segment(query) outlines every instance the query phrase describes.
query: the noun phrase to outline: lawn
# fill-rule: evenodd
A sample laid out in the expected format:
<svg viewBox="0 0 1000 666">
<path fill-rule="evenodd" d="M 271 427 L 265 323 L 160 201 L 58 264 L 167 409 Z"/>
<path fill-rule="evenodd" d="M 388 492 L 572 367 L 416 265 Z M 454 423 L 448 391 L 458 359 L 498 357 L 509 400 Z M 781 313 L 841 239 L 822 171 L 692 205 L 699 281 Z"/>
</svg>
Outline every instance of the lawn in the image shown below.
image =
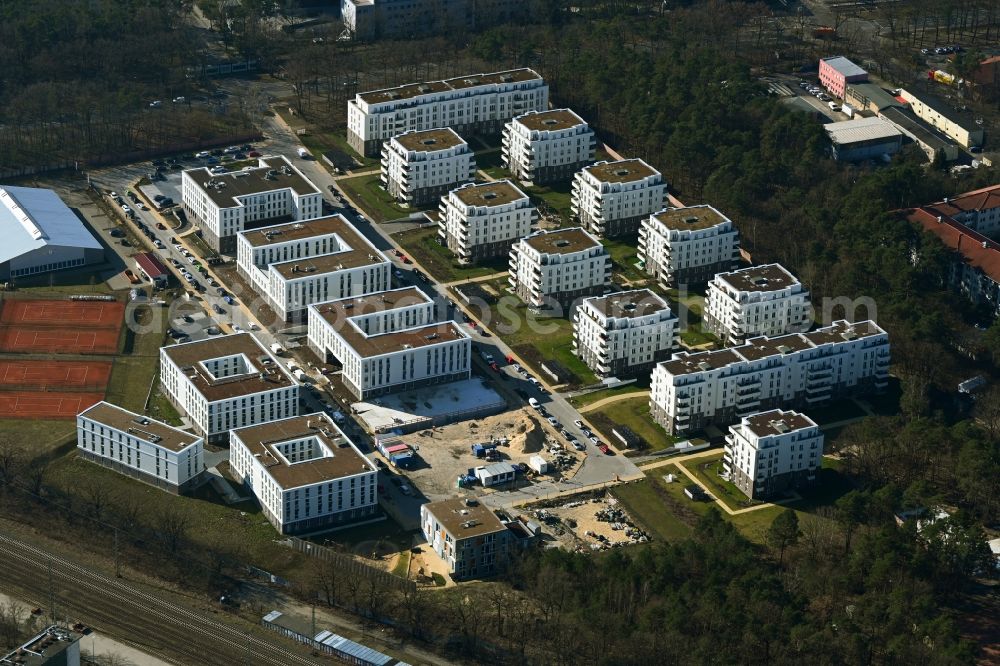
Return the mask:
<svg viewBox="0 0 1000 666">
<path fill-rule="evenodd" d="M 718 474 L 722 467 L 722 454 L 721 450 L 717 456 L 694 459 L 682 465 L 696 477 L 704 488 L 734 511 L 748 507 L 762 504 L 762 502 L 751 500 L 732 483 L 721 478 Z"/>
<path fill-rule="evenodd" d="M 511 179 L 511 174 L 499 164 L 495 165 L 479 167 L 479 170 L 482 171 L 495 180 L 500 180 Z"/>
<path fill-rule="evenodd" d="M 295 131 L 302 129 L 306 130 L 305 134 L 297 135 L 299 139 L 317 160 L 321 160 L 324 153 L 332 148 L 337 149 L 349 155 L 362 164 L 362 168 L 377 165 L 379 161 L 375 158 L 369 158 L 359 155 L 346 141 L 346 129 L 337 130 L 321 130 L 313 126 L 305 119 L 299 115 L 292 116 L 288 111 L 288 104 L 275 106 L 281 118 Z"/>
<path fill-rule="evenodd" d="M 483 170 L 487 170 L 500 167 L 502 162 L 502 153 L 500 149 L 492 149 L 474 153 L 477 169 Z"/>
<path fill-rule="evenodd" d="M 584 407 L 606 398 L 634 393 L 638 395 L 644 394 L 647 390 L 634 383 L 623 385 L 614 388 L 594 391 L 586 394 L 570 398 L 569 402 L 577 408 Z"/>
<path fill-rule="evenodd" d="M 607 248 L 612 260 L 614 272 L 621 275 L 630 282 L 647 283 L 652 278 L 635 267 L 637 260 L 637 248 L 631 244 L 618 240 L 602 239 L 602 244 Z"/>
<path fill-rule="evenodd" d="M 571 182 L 565 181 L 542 186 L 538 185 L 529 187 L 525 191 L 535 200 L 540 212 L 544 214 L 555 214 L 560 216 L 564 226 L 573 220 L 571 205 Z"/>
<path fill-rule="evenodd" d="M 338 185 L 350 199 L 354 201 L 375 222 L 384 222 L 408 217 L 415 212 L 420 212 L 418 208 L 404 208 L 395 203 L 394 199 L 384 190 L 380 186 L 380 173 L 372 173 L 365 175 L 339 180 Z"/>
<path fill-rule="evenodd" d="M 663 450 L 677 443 L 681 438 L 670 435 L 660 426 L 653 421 L 649 409 L 649 397 L 644 396 L 617 401 L 586 413 L 587 419 L 604 435 L 605 439 L 619 445 L 621 441 L 612 435 L 611 431 L 616 425 L 627 426 L 647 443 L 647 452 Z"/>
<path fill-rule="evenodd" d="M 64 445 L 68 448 L 75 444 L 76 438 L 76 424 L 75 419 L 60 419 L 56 420 L 34 419 L 0 419 L 0 439 L 8 440 L 32 458 L 51 455 Z"/>
<path fill-rule="evenodd" d="M 814 408 L 810 408 L 809 415 L 817 424 L 821 425 L 846 420 L 864 417 L 866 413 L 853 399 L 844 399 L 829 404 Z"/>
<path fill-rule="evenodd" d="M 90 269 L 75 271 L 60 271 L 29 277 L 16 278 L 16 287 L 19 292 L 27 292 L 36 298 L 63 298 L 68 295 L 81 294 L 109 294 L 113 291 L 108 287 L 101 274 Z M 105 272 L 111 275 L 111 270 Z"/>
<path fill-rule="evenodd" d="M 198 233 L 192 233 L 183 237 L 183 240 L 187 243 L 192 246 L 196 253 L 202 258 L 211 258 L 217 256 L 217 252 L 208 246 Z"/>
<path fill-rule="evenodd" d="M 616 486 L 611 492 L 624 506 L 630 517 L 655 539 L 662 541 L 680 540 L 689 537 L 691 533 L 691 526 L 679 517 L 676 511 L 665 510 L 665 505 L 672 505 L 677 501 L 670 496 L 665 488 L 652 477 Z"/>
<path fill-rule="evenodd" d="M 507 270 L 509 260 L 505 257 L 501 257 L 489 262 L 470 266 L 459 265 L 450 249 L 438 242 L 438 228 L 430 227 L 397 233 L 392 236 L 406 253 L 425 269 L 437 281 L 445 283 L 476 278 Z"/>
<path fill-rule="evenodd" d="M 159 350 L 165 340 L 165 332 L 168 325 L 167 308 L 156 308 L 146 307 L 135 310 L 136 315 L 147 330 L 135 332 L 126 326 L 123 343 L 123 354 L 115 359 L 106 395 L 108 401 L 133 411 L 143 411 L 146 397 L 156 376 L 159 362 Z M 164 412 L 164 416 L 170 417 L 170 413 Z"/>
</svg>

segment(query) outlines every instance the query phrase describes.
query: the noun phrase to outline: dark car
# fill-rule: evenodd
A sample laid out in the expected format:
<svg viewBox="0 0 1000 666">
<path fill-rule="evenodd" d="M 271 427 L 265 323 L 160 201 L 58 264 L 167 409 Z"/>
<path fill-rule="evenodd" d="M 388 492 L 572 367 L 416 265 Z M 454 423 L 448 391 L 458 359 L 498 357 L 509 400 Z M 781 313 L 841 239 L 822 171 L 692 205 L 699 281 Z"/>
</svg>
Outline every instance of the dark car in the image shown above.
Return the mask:
<svg viewBox="0 0 1000 666">
<path fill-rule="evenodd" d="M 225 154 L 223 149 L 215 149 L 211 151 L 210 150 L 210 154 L 214 156 L 221 156 Z"/>
<path fill-rule="evenodd" d="M 111 237 L 120 238 L 124 236 L 124 232 L 118 229 L 110 229 L 109 233 Z"/>
<path fill-rule="evenodd" d="M 158 159 L 152 161 L 152 165 L 156 167 L 166 166 L 166 162 L 164 160 Z"/>
<path fill-rule="evenodd" d="M 167 198 L 164 194 L 158 194 L 153 197 L 153 201 L 160 202 Z"/>
<path fill-rule="evenodd" d="M 253 150 L 253 146 L 250 144 L 242 144 L 244 145 L 240 146 L 240 151 L 245 152 Z"/>
<path fill-rule="evenodd" d="M 245 160 L 246 158 L 246 154 L 241 152 L 238 152 L 233 155 L 234 159 L 239 160 Z"/>
<path fill-rule="evenodd" d="M 235 301 L 231 296 L 227 295 L 223 297 L 223 298 L 226 303 L 231 306 L 235 305 Z"/>
<path fill-rule="evenodd" d="M 225 314 L 225 310 L 220 306 L 217 304 L 213 304 L 213 309 L 216 313 L 221 315 Z"/>
</svg>

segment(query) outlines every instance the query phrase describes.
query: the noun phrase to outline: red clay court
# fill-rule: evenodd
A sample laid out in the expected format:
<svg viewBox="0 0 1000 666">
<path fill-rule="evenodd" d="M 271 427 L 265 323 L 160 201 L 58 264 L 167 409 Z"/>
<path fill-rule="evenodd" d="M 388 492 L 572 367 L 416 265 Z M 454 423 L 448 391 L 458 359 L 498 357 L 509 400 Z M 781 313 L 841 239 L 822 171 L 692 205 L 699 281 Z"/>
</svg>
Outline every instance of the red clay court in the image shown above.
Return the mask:
<svg viewBox="0 0 1000 666">
<path fill-rule="evenodd" d="M 0 415 L 6 418 L 75 418 L 77 414 L 103 399 L 103 393 L 47 392 L 32 392 L 2 391 L 0 395 Z"/>
<path fill-rule="evenodd" d="M 0 310 L 0 351 L 13 352 L 33 352 L 113 354 L 117 352 L 119 335 L 123 320 L 124 304 L 117 302 L 92 301 L 5 299 Z"/>
<path fill-rule="evenodd" d="M 16 390 L 41 390 L 59 388 L 68 390 L 103 391 L 109 381 L 112 365 L 111 361 L 30 361 L 0 360 L 0 391 Z"/>
</svg>

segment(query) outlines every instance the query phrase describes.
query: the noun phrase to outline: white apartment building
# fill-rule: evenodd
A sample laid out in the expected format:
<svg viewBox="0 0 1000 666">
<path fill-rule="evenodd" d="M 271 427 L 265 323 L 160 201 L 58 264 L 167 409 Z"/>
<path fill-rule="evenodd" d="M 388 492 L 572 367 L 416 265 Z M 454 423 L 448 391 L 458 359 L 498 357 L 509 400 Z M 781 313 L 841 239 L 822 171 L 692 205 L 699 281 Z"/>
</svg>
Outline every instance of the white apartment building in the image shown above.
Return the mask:
<svg viewBox="0 0 1000 666">
<path fill-rule="evenodd" d="M 574 352 L 599 376 L 631 377 L 650 371 L 655 364 L 669 358 L 676 339 L 678 321 L 665 300 L 648 289 L 640 289 L 584 299 L 574 314 Z"/>
<path fill-rule="evenodd" d="M 182 171 L 182 199 L 186 215 L 202 229 L 203 238 L 210 247 L 222 253 L 235 252 L 235 235 L 242 231 L 287 221 L 301 221 L 322 216 L 322 195 L 319 189 L 283 156 L 259 158 L 257 167 L 214 175 L 205 167 Z"/>
<path fill-rule="evenodd" d="M 134 413 L 103 400 L 77 415 L 77 452 L 80 457 L 177 495 L 192 490 L 200 485 L 204 479 L 205 466 L 203 454 L 203 438 L 142 415 Z"/>
<path fill-rule="evenodd" d="M 707 425 L 729 425 L 752 413 L 787 407 L 808 408 L 836 398 L 879 391 L 887 387 L 890 353 L 887 333 L 870 320 L 851 324 L 842 320 L 810 332 L 751 339 L 739 346 L 715 351 L 675 353 L 671 359 L 656 365 L 652 374 L 650 406 L 653 419 L 673 434 L 684 434 L 703 429 Z"/>
<path fill-rule="evenodd" d="M 792 410 L 784 411 L 779 409 L 754 414 L 731 426 L 727 436 L 723 461 L 723 474 L 751 499 L 763 499 L 792 488 L 800 487 L 813 482 L 822 463 L 824 436 L 817 424 L 805 415 Z"/>
<path fill-rule="evenodd" d="M 439 199 L 454 187 L 474 180 L 476 168 L 475 155 L 468 145 L 455 131 L 449 128 L 410 131 L 396 136 L 383 144 L 382 151 L 380 180 L 382 185 L 400 204 L 408 206 L 423 206 Z"/>
<path fill-rule="evenodd" d="M 528 196 L 508 180 L 475 184 L 471 183 L 450 191 L 441 201 L 439 221 L 439 241 L 450 249 L 462 264 L 470 264 L 481 260 L 508 255 L 514 242 L 530 233 L 532 223 L 537 220 L 537 211 Z"/>
<path fill-rule="evenodd" d="M 196 430 L 210 442 L 225 442 L 230 430 L 296 415 L 298 410 L 299 387 L 267 350 L 249 333 L 222 336 L 164 347 L 160 351 L 160 380 L 163 390 L 174 405 L 188 415 Z"/>
<path fill-rule="evenodd" d="M 339 214 L 311 220 L 266 227 L 240 233 L 237 238 L 237 270 L 267 302 L 278 317 L 285 321 L 304 318 L 306 308 L 314 303 L 380 291 L 390 287 L 391 262 L 361 234 L 346 218 Z"/>
<path fill-rule="evenodd" d="M 377 496 L 377 469 L 348 436 L 324 413 L 312 413 L 232 430 L 230 434 L 230 464 L 233 472 L 256 497 L 266 517 L 280 534 L 299 534 L 359 522 L 369 522 L 380 517 Z"/>
<path fill-rule="evenodd" d="M 420 525 L 428 544 L 447 565 L 450 576 L 457 580 L 488 576 L 496 573 L 507 557 L 514 535 L 492 510 L 475 500 L 452 499 L 422 504 L 420 510 Z"/>
<path fill-rule="evenodd" d="M 359 153 L 372 158 L 380 154 L 382 142 L 407 131 L 449 127 L 462 134 L 497 134 L 509 119 L 531 110 L 545 110 L 548 105 L 548 87 L 540 75 L 529 68 L 484 74 L 472 74 L 447 80 L 408 84 L 392 88 L 359 93 L 348 104 L 347 136 L 349 145 Z"/>
<path fill-rule="evenodd" d="M 731 221 L 710 205 L 697 205 L 683 208 L 667 208 L 652 215 L 641 223 L 639 234 L 638 257 L 640 265 L 647 274 L 655 277 L 663 289 L 690 284 L 707 283 L 717 273 L 733 269 L 739 260 L 739 233 Z"/>
<path fill-rule="evenodd" d="M 415 287 L 398 289 L 309 306 L 308 316 L 308 343 L 322 360 L 342 365 L 341 378 L 345 386 L 360 400 L 396 391 L 466 379 L 470 376 L 471 338 L 455 321 L 436 322 L 434 302 L 425 293 Z"/>
<path fill-rule="evenodd" d="M 513 245 L 510 253 L 509 284 L 518 296 L 531 308 L 542 309 L 558 304 L 562 308 L 568 308 L 576 299 L 603 294 L 611 284 L 611 258 L 605 247 L 593 236 L 579 227 L 548 231 L 543 229 L 523 238 Z"/>
<path fill-rule="evenodd" d="M 531 111 L 515 117 L 505 125 L 503 132 L 502 147 L 503 164 L 517 180 L 536 185 L 570 179 L 580 169 L 593 162 L 596 150 L 596 137 L 593 131 L 583 119 L 569 109 Z"/>
<path fill-rule="evenodd" d="M 751 337 L 765 336 L 769 337 L 808 330 L 811 324 L 811 307 L 809 293 L 793 275 L 778 264 L 767 264 L 717 274 L 709 283 L 703 321 L 704 327 L 727 344 L 739 344 Z"/>
<path fill-rule="evenodd" d="M 585 167 L 574 176 L 572 188 L 572 209 L 584 228 L 600 237 L 610 237 L 635 236 L 642 221 L 652 214 L 663 209 L 667 200 L 667 184 L 660 173 L 641 159 L 628 159 L 612 162 L 604 161 Z"/>
</svg>

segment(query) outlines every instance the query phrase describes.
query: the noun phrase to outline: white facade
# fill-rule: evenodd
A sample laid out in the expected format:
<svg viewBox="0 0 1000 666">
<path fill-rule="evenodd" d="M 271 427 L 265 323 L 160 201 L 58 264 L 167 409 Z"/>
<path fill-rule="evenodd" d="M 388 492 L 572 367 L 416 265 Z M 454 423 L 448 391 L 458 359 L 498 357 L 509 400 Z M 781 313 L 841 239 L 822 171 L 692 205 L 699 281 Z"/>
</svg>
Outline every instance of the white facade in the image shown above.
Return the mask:
<svg viewBox="0 0 1000 666">
<path fill-rule="evenodd" d="M 205 469 L 202 438 L 150 418 L 102 401 L 77 416 L 77 450 L 82 457 L 174 493 L 179 493 L 199 485 Z"/>
<path fill-rule="evenodd" d="M 736 265 L 739 255 L 739 233 L 731 221 L 710 205 L 698 205 L 684 208 L 668 208 L 652 215 L 642 223 L 639 232 L 638 258 L 646 273 L 657 278 L 660 285 L 665 288 L 688 284 L 707 283 L 716 273 L 730 270 Z"/>
<path fill-rule="evenodd" d="M 514 244 L 510 253 L 509 284 L 519 296 L 530 307 L 538 309 L 557 303 L 566 308 L 574 299 L 602 294 L 611 282 L 611 259 L 607 251 L 597 238 L 578 227 L 548 231 L 537 231 Z"/>
<path fill-rule="evenodd" d="M 460 263 L 466 264 L 487 258 L 507 255 L 513 243 L 531 232 L 531 225 L 537 218 L 537 212 L 529 197 L 508 180 L 476 184 L 468 184 L 451 191 L 440 202 L 439 237 L 442 243 L 454 252 Z"/>
<path fill-rule="evenodd" d="M 455 322 L 436 322 L 434 302 L 415 286 L 372 294 L 310 306 L 308 313 L 308 338 L 310 347 L 323 359 L 332 358 L 343 367 L 341 378 L 345 386 L 361 399 L 430 384 L 444 383 L 468 378 L 470 374 L 471 339 Z"/>
<path fill-rule="evenodd" d="M 409 84 L 392 88 L 361 93 L 348 102 L 347 124 L 349 144 L 358 152 L 368 156 L 378 156 L 383 141 L 408 131 L 450 127 L 461 133 L 498 132 L 502 124 L 513 117 L 531 110 L 547 109 L 549 90 L 541 76 L 529 68 L 485 74 L 473 74 L 448 80 Z"/>
<path fill-rule="evenodd" d="M 949 218 L 985 236 L 995 239 L 1000 238 L 1000 185 L 995 185 L 964 193 L 924 207 L 927 212 L 933 215 Z"/>
<path fill-rule="evenodd" d="M 667 185 L 661 174 L 641 159 L 630 159 L 612 162 L 603 161 L 581 169 L 574 178 L 572 188 L 572 210 L 585 228 L 599 236 L 611 237 L 635 234 L 642 220 L 652 214 L 663 209 L 667 199 Z"/>
<path fill-rule="evenodd" d="M 517 180 L 537 184 L 570 179 L 576 171 L 593 161 L 596 149 L 596 138 L 594 132 L 585 121 L 568 108 L 545 111 L 531 111 L 516 117 L 506 124 L 503 131 L 502 150 L 503 164 Z"/>
<path fill-rule="evenodd" d="M 727 436 L 723 461 L 723 473 L 751 499 L 763 498 L 792 487 L 813 481 L 822 463 L 824 436 L 817 424 L 806 416 L 794 411 L 773 410 L 752 415 L 731 426 Z"/>
<path fill-rule="evenodd" d="M 265 225 L 271 219 L 275 224 L 283 219 L 302 221 L 322 216 L 322 195 L 318 188 L 283 156 L 260 158 L 256 168 L 214 175 L 206 168 L 186 170 L 182 173 L 182 196 L 186 214 L 202 228 L 205 240 L 213 248 L 222 252 L 235 251 L 235 235 L 249 228 Z"/>
<path fill-rule="evenodd" d="M 871 321 L 850 324 L 844 320 L 807 333 L 749 340 L 742 346 L 714 351 L 691 353 L 681 352 L 656 366 L 652 374 L 650 406 L 654 419 L 675 435 L 699 430 L 710 424 L 727 425 L 755 412 L 791 406 L 807 407 L 821 404 L 833 398 L 883 390 L 888 384 L 889 346 L 887 333 Z"/>
<path fill-rule="evenodd" d="M 314 303 L 386 290 L 390 285 L 391 262 L 340 214 L 303 222 L 271 226 L 240 233 L 237 237 L 237 268 L 281 319 L 286 321 L 304 314 L 306 308 Z"/>
<path fill-rule="evenodd" d="M 476 501 L 455 498 L 422 504 L 420 508 L 420 518 L 421 528 L 430 548 L 446 563 L 449 573 L 454 579 L 472 578 L 494 574 L 507 555 L 513 538 L 509 529 L 490 509 Z"/>
<path fill-rule="evenodd" d="M 233 472 L 254 494 L 268 518 L 281 534 L 291 534 L 312 531 L 342 524 L 375 519 L 378 515 L 377 488 L 377 468 L 361 452 L 354 443 L 325 413 L 313 413 L 235 430 L 230 433 L 230 464 Z"/>
<path fill-rule="evenodd" d="M 599 376 L 629 376 L 650 369 L 653 364 L 668 358 L 675 343 L 677 331 L 677 318 L 671 311 L 666 301 L 648 289 L 640 289 L 584 299 L 574 314 L 574 352 Z"/>
<path fill-rule="evenodd" d="M 429 130 L 408 132 L 394 137 L 383 144 L 380 178 L 383 187 L 399 202 L 405 205 L 422 205 L 435 200 L 454 187 L 472 181 L 475 177 L 476 166 L 474 154 L 465 141 L 449 127 Z"/>
<path fill-rule="evenodd" d="M 717 274 L 709 284 L 705 310 L 703 314 L 704 324 L 707 329 L 726 343 L 740 343 L 751 337 L 765 336 L 769 337 L 808 330 L 811 322 L 811 309 L 809 293 L 793 275 L 777 263 L 750 267 L 731 272 Z"/>
<path fill-rule="evenodd" d="M 910 108 L 916 116 L 938 129 L 964 147 L 982 146 L 984 138 L 984 131 L 981 125 L 976 125 L 971 113 L 963 113 L 930 94 L 922 94 L 918 95 L 903 88 L 898 94 L 910 104 Z"/>
<path fill-rule="evenodd" d="M 263 346 L 249 332 L 172 345 L 160 349 L 160 380 L 162 388 L 171 401 L 188 416 L 199 433 L 211 441 L 224 440 L 232 429 L 297 415 L 299 387 Z"/>
</svg>

